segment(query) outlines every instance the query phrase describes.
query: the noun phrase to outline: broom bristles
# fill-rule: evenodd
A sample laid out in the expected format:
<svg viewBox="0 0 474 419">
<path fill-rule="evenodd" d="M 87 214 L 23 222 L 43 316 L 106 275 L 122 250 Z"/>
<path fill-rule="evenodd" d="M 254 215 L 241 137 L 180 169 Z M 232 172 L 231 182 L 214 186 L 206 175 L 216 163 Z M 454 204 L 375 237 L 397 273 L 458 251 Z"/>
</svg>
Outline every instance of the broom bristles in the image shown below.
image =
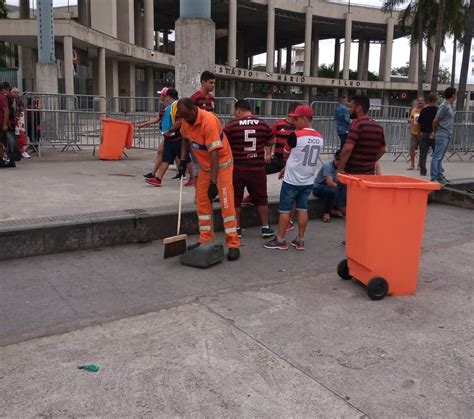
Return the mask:
<svg viewBox="0 0 474 419">
<path fill-rule="evenodd" d="M 180 235 L 166 238 L 163 240 L 164 246 L 164 259 L 177 256 L 185 253 L 187 249 L 186 242 L 187 234 Z"/>
</svg>

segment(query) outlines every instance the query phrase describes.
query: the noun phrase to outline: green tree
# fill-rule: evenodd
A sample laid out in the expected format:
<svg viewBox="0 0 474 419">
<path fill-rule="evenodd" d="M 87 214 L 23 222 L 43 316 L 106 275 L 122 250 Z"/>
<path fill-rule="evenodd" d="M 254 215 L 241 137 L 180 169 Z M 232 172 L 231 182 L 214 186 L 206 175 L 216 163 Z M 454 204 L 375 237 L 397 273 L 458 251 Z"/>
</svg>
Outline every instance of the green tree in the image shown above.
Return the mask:
<svg viewBox="0 0 474 419">
<path fill-rule="evenodd" d="M 448 67 L 442 65 L 439 67 L 438 78 L 440 84 L 446 84 L 450 83 L 451 76 L 451 72 Z M 391 73 L 392 75 L 397 76 L 408 77 L 409 71 L 409 63 L 406 63 L 404 66 L 392 68 Z M 426 74 L 426 67 L 423 62 L 422 73 L 423 79 Z"/>
<path fill-rule="evenodd" d="M 457 110 L 463 110 L 465 92 L 466 92 L 467 77 L 469 69 L 471 49 L 474 21 L 474 1 L 471 0 L 469 8 L 463 41 L 463 56 L 462 61 L 460 78 L 459 85 L 458 97 L 456 105 Z"/>
<path fill-rule="evenodd" d="M 434 67 L 432 83 L 432 88 L 437 89 L 437 84 L 439 81 L 439 59 L 441 50 L 444 50 L 444 42 L 447 35 L 452 35 L 458 42 L 463 38 L 465 30 L 468 11 L 468 0 L 384 0 L 382 10 L 389 12 L 400 6 L 406 6 L 400 11 L 399 24 L 400 28 L 405 35 L 409 36 L 412 45 L 423 42 L 430 48 L 430 40 L 435 39 L 434 60 Z M 418 89 L 420 94 L 422 89 L 422 77 L 421 79 L 423 57 L 420 49 L 418 58 L 419 64 L 419 82 Z"/>
<path fill-rule="evenodd" d="M 6 19 L 8 14 L 6 4 L 6 0 L 0 0 L 0 19 Z"/>
</svg>

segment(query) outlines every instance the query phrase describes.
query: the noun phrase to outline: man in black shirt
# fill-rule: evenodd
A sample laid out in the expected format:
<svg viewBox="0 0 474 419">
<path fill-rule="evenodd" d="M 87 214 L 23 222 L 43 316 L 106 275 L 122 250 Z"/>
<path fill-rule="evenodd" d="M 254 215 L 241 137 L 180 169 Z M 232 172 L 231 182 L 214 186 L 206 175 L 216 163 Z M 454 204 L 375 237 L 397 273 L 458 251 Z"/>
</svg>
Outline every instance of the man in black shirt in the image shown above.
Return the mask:
<svg viewBox="0 0 474 419">
<path fill-rule="evenodd" d="M 426 107 L 422 109 L 418 119 L 418 123 L 421 127 L 420 150 L 419 164 L 420 170 L 420 174 L 425 177 L 427 173 L 426 164 L 428 151 L 430 147 L 434 150 L 435 143 L 432 125 L 438 109 L 437 104 L 437 95 L 431 92 L 428 96 L 428 103 Z"/>
</svg>

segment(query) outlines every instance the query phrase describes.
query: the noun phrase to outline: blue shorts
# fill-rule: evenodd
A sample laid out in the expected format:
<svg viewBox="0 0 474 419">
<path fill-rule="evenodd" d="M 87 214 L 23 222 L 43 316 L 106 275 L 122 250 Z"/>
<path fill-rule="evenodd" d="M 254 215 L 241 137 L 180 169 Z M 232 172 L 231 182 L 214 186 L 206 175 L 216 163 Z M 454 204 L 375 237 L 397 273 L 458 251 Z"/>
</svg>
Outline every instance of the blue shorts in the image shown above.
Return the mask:
<svg viewBox="0 0 474 419">
<path fill-rule="evenodd" d="M 313 185 L 309 185 L 297 186 L 287 183 L 283 181 L 280 194 L 279 213 L 289 213 L 292 209 L 296 203 L 296 209 L 300 211 L 308 211 L 308 199 L 313 189 Z"/>
<path fill-rule="evenodd" d="M 170 141 L 165 140 L 164 144 L 163 155 L 163 159 L 162 161 L 166 163 L 172 164 L 174 163 L 176 158 L 180 159 L 181 153 L 181 141 L 170 142 Z"/>
</svg>

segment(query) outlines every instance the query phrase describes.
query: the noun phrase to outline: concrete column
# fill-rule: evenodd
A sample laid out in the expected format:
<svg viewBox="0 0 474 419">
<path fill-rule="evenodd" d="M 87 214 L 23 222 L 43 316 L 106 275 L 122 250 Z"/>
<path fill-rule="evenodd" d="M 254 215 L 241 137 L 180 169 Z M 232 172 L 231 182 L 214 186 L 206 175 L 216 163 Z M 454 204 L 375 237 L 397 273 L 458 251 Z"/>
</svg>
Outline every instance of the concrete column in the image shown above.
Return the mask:
<svg viewBox="0 0 474 419">
<path fill-rule="evenodd" d="M 237 61 L 237 0 L 229 0 L 229 10 L 228 41 L 228 55 L 227 59 L 228 65 L 232 67 L 236 67 Z M 236 93 L 235 80 L 229 80 L 229 89 L 228 93 L 229 97 L 235 97 Z M 239 67 L 243 67 L 243 64 L 239 61 Z M 233 110 L 231 108 L 231 113 Z"/>
<path fill-rule="evenodd" d="M 105 97 L 100 102 L 100 107 L 99 109 L 101 113 L 106 111 L 106 105 L 105 101 L 106 93 L 106 55 L 105 48 L 98 48 L 97 63 L 98 61 L 98 90 L 99 96 Z"/>
<path fill-rule="evenodd" d="M 215 27 L 214 23 L 211 19 L 195 18 L 181 18 L 175 23 L 176 33 L 176 50 L 175 57 L 176 85 L 181 97 L 189 97 L 200 88 L 200 74 L 206 70 L 212 70 L 214 67 L 215 55 Z M 206 54 L 202 54 L 202 45 L 206 45 L 207 50 Z"/>
<path fill-rule="evenodd" d="M 425 83 L 429 83 L 431 84 L 433 74 L 434 62 L 434 55 L 435 41 L 434 39 L 430 39 L 429 45 L 430 45 L 427 49 L 426 62 L 426 66 Z"/>
<path fill-rule="evenodd" d="M 368 80 L 368 73 L 370 53 L 370 44 L 369 40 L 367 40 L 363 43 L 365 43 L 365 52 L 363 64 L 364 64 L 363 80 Z"/>
<path fill-rule="evenodd" d="M 363 73 L 364 47 L 363 43 L 364 43 L 362 39 L 359 39 L 358 47 L 358 51 L 357 70 L 357 79 L 362 81 Z"/>
<path fill-rule="evenodd" d="M 155 31 L 154 35 L 155 39 L 155 50 L 159 51 L 160 43 L 159 35 L 160 33 L 159 31 Z"/>
<path fill-rule="evenodd" d="M 118 60 L 114 58 L 106 60 L 106 86 L 107 98 L 117 98 L 119 95 L 119 71 Z M 114 99 L 113 102 L 109 102 L 112 104 L 112 112 L 118 112 L 118 99 Z"/>
<path fill-rule="evenodd" d="M 249 56 L 249 69 L 252 70 L 253 70 L 253 55 Z"/>
<path fill-rule="evenodd" d="M 311 70 L 311 76 L 317 77 L 318 76 L 319 64 L 319 39 L 315 36 L 312 45 L 312 49 Z"/>
<path fill-rule="evenodd" d="M 351 53 L 352 31 L 352 14 L 348 12 L 345 16 L 345 43 L 344 48 L 343 71 L 343 79 L 349 79 L 350 57 Z"/>
<path fill-rule="evenodd" d="M 169 41 L 169 34 L 167 29 L 163 31 L 163 52 L 168 53 Z"/>
<path fill-rule="evenodd" d="M 136 102 L 134 98 L 136 97 L 136 68 L 135 63 L 131 62 L 130 61 L 129 68 L 129 96 L 131 97 L 130 102 L 130 107 L 129 105 L 130 112 L 135 112 L 136 108 Z"/>
<path fill-rule="evenodd" d="M 153 67 L 146 67 L 146 96 L 150 98 L 154 98 L 154 71 Z M 149 99 L 147 105 L 147 111 L 149 112 L 153 112 L 154 110 L 154 99 Z"/>
<path fill-rule="evenodd" d="M 387 25 L 386 48 L 385 54 L 384 77 L 384 81 L 389 82 L 391 77 L 392 54 L 393 44 L 394 33 L 395 19 L 391 17 L 387 19 Z"/>
<path fill-rule="evenodd" d="M 228 57 L 227 61 L 229 66 L 234 67 L 236 66 L 237 52 L 237 0 L 229 0 L 229 9 L 228 42 Z"/>
<path fill-rule="evenodd" d="M 268 0 L 267 23 L 267 52 L 266 67 L 266 71 L 272 73 L 274 70 L 274 63 L 275 41 L 275 11 L 274 0 Z"/>
<path fill-rule="evenodd" d="M 413 44 L 415 45 L 411 45 L 410 52 L 408 77 L 408 81 L 413 83 L 418 82 L 418 48 L 419 44 Z"/>
<path fill-rule="evenodd" d="M 385 60 L 386 50 L 386 46 L 385 44 L 381 44 L 380 49 L 379 72 L 379 80 L 382 81 L 385 79 L 385 75 L 384 77 L 385 71 Z"/>
<path fill-rule="evenodd" d="M 305 30 L 305 37 L 304 60 L 304 70 L 303 75 L 306 77 L 310 76 L 311 72 L 311 53 L 312 31 L 312 26 L 313 11 L 311 6 L 306 7 Z"/>
<path fill-rule="evenodd" d="M 244 66 L 240 63 L 244 63 L 245 59 L 245 39 L 243 34 L 239 34 L 239 32 L 237 32 L 237 61 L 236 66 L 241 68 Z"/>
<path fill-rule="evenodd" d="M 200 1 L 192 0 L 180 0 L 180 18 L 199 18 L 210 19 L 211 15 L 211 0 L 198 0 Z"/>
<path fill-rule="evenodd" d="M 291 73 L 292 55 L 292 45 L 288 45 L 286 49 L 286 67 L 285 72 L 286 74 L 290 74 Z"/>
<path fill-rule="evenodd" d="M 74 95 L 74 77 L 73 54 L 73 41 L 71 36 L 66 36 L 63 38 L 64 58 L 64 66 L 65 88 L 65 93 L 68 95 Z"/>
<path fill-rule="evenodd" d="M 278 49 L 277 52 L 277 70 L 276 68 L 277 73 L 281 73 L 282 71 L 282 53 L 281 49 Z"/>
<path fill-rule="evenodd" d="M 144 37 L 143 35 L 144 41 L 144 47 L 148 49 L 154 49 L 154 0 L 144 0 Z"/>
<path fill-rule="evenodd" d="M 134 8 L 134 32 L 135 44 L 138 46 L 143 46 L 144 44 L 143 33 L 144 35 L 143 27 L 144 29 L 144 16 L 142 16 L 142 11 L 137 3 L 137 7 Z"/>
<path fill-rule="evenodd" d="M 335 42 L 334 60 L 334 64 L 335 78 L 337 79 L 339 78 L 340 66 L 340 49 L 341 51 L 340 44 L 340 39 L 336 37 Z"/>
<path fill-rule="evenodd" d="M 29 0 L 20 0 L 19 5 L 19 15 L 20 19 L 30 19 L 30 9 Z"/>
<path fill-rule="evenodd" d="M 117 35 L 120 40 L 133 44 L 135 43 L 135 15 L 134 0 L 117 0 Z"/>
<path fill-rule="evenodd" d="M 90 0 L 78 0 L 78 20 L 80 24 L 89 27 L 91 26 L 90 5 Z"/>
</svg>

